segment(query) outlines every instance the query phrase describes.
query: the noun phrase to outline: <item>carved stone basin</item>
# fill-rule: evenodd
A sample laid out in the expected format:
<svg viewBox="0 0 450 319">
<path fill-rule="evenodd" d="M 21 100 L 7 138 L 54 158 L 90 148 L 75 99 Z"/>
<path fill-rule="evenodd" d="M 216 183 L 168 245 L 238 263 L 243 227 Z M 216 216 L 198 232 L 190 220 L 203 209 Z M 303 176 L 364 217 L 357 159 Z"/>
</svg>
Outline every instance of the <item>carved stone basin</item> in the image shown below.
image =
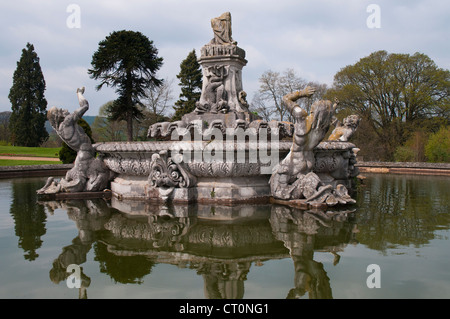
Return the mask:
<svg viewBox="0 0 450 319">
<path fill-rule="evenodd" d="M 149 176 L 151 169 L 152 155 L 167 151 L 172 158 L 175 152 L 183 157 L 182 161 L 187 167 L 191 174 L 198 177 L 227 177 L 250 176 L 264 174 L 269 175 L 273 172 L 270 167 L 276 165 L 280 159 L 288 153 L 291 145 L 290 141 L 277 141 L 265 143 L 240 142 L 183 141 L 150 141 L 146 142 L 110 142 L 94 144 L 95 148 L 109 169 L 118 174 L 136 176 Z"/>
<path fill-rule="evenodd" d="M 150 164 L 152 155 L 161 151 L 170 149 L 171 143 L 165 142 L 108 142 L 104 143 L 98 143 L 93 146 L 103 158 L 104 163 L 108 166 L 109 169 L 118 174 L 137 176 L 148 176 L 150 173 Z"/>
<path fill-rule="evenodd" d="M 236 202 L 252 200 L 268 200 L 270 196 L 270 188 L 268 183 L 274 166 L 288 153 L 291 145 L 290 141 L 278 141 L 262 143 L 228 141 L 151 141 L 149 142 L 112 142 L 95 144 L 95 148 L 109 169 L 117 174 L 111 185 L 112 193 L 120 198 L 136 199 L 165 200 L 169 199 L 175 202 L 188 202 L 192 201 L 205 202 Z M 164 166 L 169 174 L 159 175 Z M 190 179 L 187 187 L 182 183 L 185 179 Z M 152 187 L 152 182 L 157 183 L 157 187 Z"/>
<path fill-rule="evenodd" d="M 326 141 L 320 143 L 315 149 L 315 165 L 313 170 L 320 178 L 323 183 L 331 185 L 335 188 L 337 184 L 342 184 L 350 191 L 353 187 L 352 183 L 354 178 L 360 173 L 357 167 L 355 167 L 356 161 L 356 153 L 359 149 L 356 148 L 354 144 L 348 142 L 332 141 Z"/>
<path fill-rule="evenodd" d="M 110 186 L 116 198 L 182 202 L 221 202 L 230 203 L 258 201 L 268 201 L 271 195 L 269 181 L 273 168 L 290 152 L 291 141 L 271 141 L 263 143 L 254 142 L 200 141 L 148 141 L 144 142 L 115 142 L 99 143 L 94 146 L 108 168 L 115 172 L 116 176 Z M 351 142 L 321 142 L 315 149 L 316 164 L 314 170 L 325 184 L 345 183 L 346 186 L 351 186 L 348 181 L 358 173 L 354 166 L 355 158 L 353 151 L 355 147 Z M 159 175 L 155 177 L 151 172 L 156 170 L 154 164 L 155 154 L 167 168 L 170 176 L 167 176 L 169 183 L 163 184 Z M 187 187 L 173 182 L 175 174 L 180 179 L 187 178 L 192 179 Z M 162 182 L 156 187 L 152 187 L 152 175 L 154 182 Z"/>
</svg>

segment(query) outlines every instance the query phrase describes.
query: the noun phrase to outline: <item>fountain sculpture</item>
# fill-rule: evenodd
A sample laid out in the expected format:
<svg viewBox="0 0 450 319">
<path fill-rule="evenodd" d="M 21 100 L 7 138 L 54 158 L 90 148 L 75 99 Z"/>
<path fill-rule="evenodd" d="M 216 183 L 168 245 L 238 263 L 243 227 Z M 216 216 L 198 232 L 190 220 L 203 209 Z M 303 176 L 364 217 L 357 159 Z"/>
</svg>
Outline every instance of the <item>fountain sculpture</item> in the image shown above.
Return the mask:
<svg viewBox="0 0 450 319">
<path fill-rule="evenodd" d="M 109 188 L 116 199 L 182 203 L 194 202 L 203 203 L 248 203 L 273 201 L 306 206 L 321 207 L 355 203 L 348 193 L 352 188 L 352 181 L 359 171 L 355 168 L 357 148 L 347 140 L 358 126 L 359 118 L 352 116 L 339 123 L 334 116 L 337 104 L 330 101 L 316 101 L 309 114 L 294 101 L 315 94 L 311 87 L 284 96 L 284 101 L 296 122 L 265 121 L 249 111 L 242 83 L 242 69 L 246 65 L 245 52 L 232 38 L 230 13 L 226 13 L 211 20 L 214 37 L 210 42 L 202 47 L 199 60 L 203 73 L 203 84 L 201 96 L 194 111 L 183 116 L 180 121 L 157 123 L 149 127 L 148 136 L 154 141 L 136 142 L 108 142 L 91 145 L 74 120 L 87 111 L 88 104 L 83 95 L 84 89 L 77 90 L 80 108 L 71 115 L 66 111 L 49 110 L 50 122 L 60 136 L 71 147 L 78 152 L 74 167 L 60 182 L 50 178 L 47 183 L 38 193 L 45 194 L 96 192 Z M 336 127 L 328 141 L 322 141 L 333 122 Z"/>
<path fill-rule="evenodd" d="M 74 167 L 67 173 L 65 177 L 59 181 L 54 180 L 54 178 L 50 177 L 44 187 L 38 190 L 38 194 L 66 192 L 68 193 L 81 192 L 102 191 L 108 187 L 111 173 L 99 156 L 95 157 L 96 152 L 89 137 L 77 122 L 89 108 L 88 102 L 83 95 L 85 88 L 76 89 L 80 107 L 71 114 L 67 110 L 59 109 L 53 106 L 48 112 L 48 118 L 50 123 L 60 138 L 71 148 L 77 152 L 77 156 L 74 163 Z"/>
</svg>

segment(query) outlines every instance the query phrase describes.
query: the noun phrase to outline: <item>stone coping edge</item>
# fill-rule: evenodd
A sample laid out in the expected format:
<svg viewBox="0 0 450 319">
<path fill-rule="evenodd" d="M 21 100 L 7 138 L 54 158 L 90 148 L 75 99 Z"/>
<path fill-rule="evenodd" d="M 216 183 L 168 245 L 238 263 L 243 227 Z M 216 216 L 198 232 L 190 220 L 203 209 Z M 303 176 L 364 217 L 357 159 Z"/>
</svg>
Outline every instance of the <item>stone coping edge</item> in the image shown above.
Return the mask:
<svg viewBox="0 0 450 319">
<path fill-rule="evenodd" d="M 358 162 L 356 165 L 359 169 L 361 173 L 380 173 L 401 174 L 424 175 L 429 175 L 450 176 L 450 163 L 434 163 L 412 162 Z"/>
<path fill-rule="evenodd" d="M 28 165 L 6 166 L 0 166 L 0 178 L 26 177 L 46 176 L 57 175 L 65 175 L 65 173 L 73 167 L 73 164 L 46 164 L 42 165 Z"/>
<path fill-rule="evenodd" d="M 439 163 L 417 162 L 364 162 L 358 161 L 355 165 L 358 167 L 374 167 L 397 168 L 401 168 L 432 169 L 444 169 L 450 170 L 450 163 Z"/>
</svg>

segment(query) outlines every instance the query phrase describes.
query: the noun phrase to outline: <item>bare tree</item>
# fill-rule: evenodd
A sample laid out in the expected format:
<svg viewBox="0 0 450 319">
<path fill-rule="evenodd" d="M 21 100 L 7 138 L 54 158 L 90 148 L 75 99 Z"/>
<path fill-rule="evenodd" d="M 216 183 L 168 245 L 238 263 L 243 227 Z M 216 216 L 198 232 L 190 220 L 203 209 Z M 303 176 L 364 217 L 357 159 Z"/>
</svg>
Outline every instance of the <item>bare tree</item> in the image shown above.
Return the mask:
<svg viewBox="0 0 450 319">
<path fill-rule="evenodd" d="M 144 104 L 149 112 L 157 116 L 157 117 L 161 116 L 165 116 L 169 106 L 170 102 L 174 100 L 173 92 L 173 88 L 174 79 L 165 79 L 162 85 L 158 87 L 151 87 L 146 90 L 147 97 L 144 101 Z"/>
<path fill-rule="evenodd" d="M 262 119 L 266 121 L 270 121 L 272 119 L 273 115 L 273 114 L 272 110 L 268 107 L 267 106 L 265 101 L 261 98 L 261 94 L 259 92 L 254 95 L 254 96 L 250 104 L 249 110 L 252 112 L 256 112 Z"/>
<path fill-rule="evenodd" d="M 167 121 L 169 120 L 167 113 L 173 108 L 172 101 L 174 100 L 173 91 L 173 86 L 174 80 L 164 79 L 161 86 L 153 86 L 146 89 L 146 97 L 143 101 L 143 106 L 135 106 L 140 110 L 143 115 L 142 121 L 135 121 L 133 129 L 134 131 L 134 140 L 145 140 L 149 126 L 155 123 Z"/>
<path fill-rule="evenodd" d="M 282 99 L 284 95 L 304 88 L 308 85 L 313 87 L 317 90 L 313 97 L 304 99 L 302 99 L 300 106 L 304 108 L 308 113 L 313 102 L 323 97 L 327 89 L 327 85 L 314 82 L 308 82 L 302 78 L 297 76 L 293 69 L 287 69 L 282 74 L 269 70 L 263 73 L 259 80 L 260 82 L 260 90 L 254 97 L 251 103 L 251 110 L 255 111 L 265 120 L 276 119 L 282 121 L 293 121 Z"/>
<path fill-rule="evenodd" d="M 290 69 L 287 69 L 282 76 L 279 72 L 275 72 L 270 70 L 263 73 L 259 80 L 260 84 L 259 97 L 265 104 L 270 113 L 275 113 L 277 118 L 281 121 L 285 120 L 289 115 L 289 114 L 282 100 L 283 96 L 293 91 L 301 89 L 304 85 L 304 80 L 296 76 L 294 71 Z"/>
<path fill-rule="evenodd" d="M 312 104 L 317 101 L 320 100 L 324 99 L 324 96 L 328 90 L 328 86 L 326 84 L 313 81 L 307 83 L 307 86 L 313 87 L 315 90 L 314 94 L 312 97 L 298 100 L 297 102 L 299 102 L 299 106 L 303 108 L 309 113 L 311 109 Z"/>
</svg>

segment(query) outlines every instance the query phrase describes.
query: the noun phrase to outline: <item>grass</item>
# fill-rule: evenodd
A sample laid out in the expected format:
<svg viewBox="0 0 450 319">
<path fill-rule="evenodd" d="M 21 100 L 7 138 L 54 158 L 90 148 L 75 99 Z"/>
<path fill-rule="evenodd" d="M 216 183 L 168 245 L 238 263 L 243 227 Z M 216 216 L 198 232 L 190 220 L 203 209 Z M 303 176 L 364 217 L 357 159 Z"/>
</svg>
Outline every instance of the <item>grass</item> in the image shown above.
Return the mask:
<svg viewBox="0 0 450 319">
<path fill-rule="evenodd" d="M 8 155 L 25 156 L 46 157 L 50 157 L 57 158 L 59 157 L 58 153 L 59 153 L 60 148 L 53 148 L 33 147 L 29 147 L 9 146 L 0 146 L 0 155 Z"/>
<path fill-rule="evenodd" d="M 60 161 L 44 161 L 24 160 L 4 160 L 0 159 L 0 166 L 14 166 L 33 165 L 39 165 L 58 164 L 62 164 L 62 162 Z"/>
</svg>

